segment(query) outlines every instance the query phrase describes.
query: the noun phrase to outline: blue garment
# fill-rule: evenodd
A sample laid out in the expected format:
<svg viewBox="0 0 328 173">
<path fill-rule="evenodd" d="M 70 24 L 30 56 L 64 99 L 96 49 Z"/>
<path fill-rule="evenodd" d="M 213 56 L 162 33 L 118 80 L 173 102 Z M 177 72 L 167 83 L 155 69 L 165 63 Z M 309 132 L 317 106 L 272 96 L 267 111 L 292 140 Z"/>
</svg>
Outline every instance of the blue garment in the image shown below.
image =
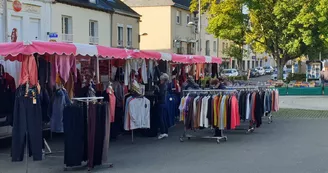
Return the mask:
<svg viewBox="0 0 328 173">
<path fill-rule="evenodd" d="M 65 132 L 64 131 L 63 124 L 63 113 L 64 109 L 67 104 L 70 104 L 70 99 L 69 101 L 68 95 L 66 91 L 62 89 L 60 89 L 55 92 L 52 111 L 51 117 L 50 126 L 52 132 L 61 133 Z"/>
</svg>

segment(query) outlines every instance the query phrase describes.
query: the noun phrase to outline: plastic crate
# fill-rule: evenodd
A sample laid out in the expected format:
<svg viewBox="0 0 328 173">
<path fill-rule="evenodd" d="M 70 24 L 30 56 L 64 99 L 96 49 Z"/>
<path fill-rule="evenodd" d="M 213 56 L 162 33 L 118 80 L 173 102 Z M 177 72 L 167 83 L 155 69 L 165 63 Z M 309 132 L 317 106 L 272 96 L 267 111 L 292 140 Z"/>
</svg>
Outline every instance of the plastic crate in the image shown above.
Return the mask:
<svg viewBox="0 0 328 173">
<path fill-rule="evenodd" d="M 299 88 L 288 88 L 288 95 L 322 95 L 322 87 L 301 87 Z"/>
</svg>

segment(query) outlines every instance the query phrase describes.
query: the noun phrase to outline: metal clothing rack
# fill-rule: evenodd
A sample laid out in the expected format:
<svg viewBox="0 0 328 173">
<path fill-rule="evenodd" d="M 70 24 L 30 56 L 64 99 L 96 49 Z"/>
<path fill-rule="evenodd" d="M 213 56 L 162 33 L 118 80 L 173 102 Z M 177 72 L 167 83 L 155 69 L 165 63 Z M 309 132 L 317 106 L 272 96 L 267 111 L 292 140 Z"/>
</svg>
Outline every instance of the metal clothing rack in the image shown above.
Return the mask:
<svg viewBox="0 0 328 173">
<path fill-rule="evenodd" d="M 220 130 L 220 136 L 204 136 L 198 137 L 200 136 L 195 136 L 188 134 L 187 133 L 187 129 L 188 128 L 184 127 L 184 131 L 182 135 L 179 139 L 181 143 L 182 142 L 183 142 L 186 137 L 188 140 L 192 138 L 212 139 L 216 139 L 216 141 L 219 145 L 221 139 L 222 140 L 227 141 L 228 137 L 223 134 L 223 130 Z M 213 92 L 217 92 L 215 93 L 222 92 L 235 92 L 238 90 L 221 89 L 208 89 L 206 90 L 183 90 L 183 93 L 192 93 L 192 92 L 196 93 L 209 92 L 207 93 Z M 194 131 L 196 131 L 195 129 Z M 212 129 L 213 131 L 213 128 Z"/>
<path fill-rule="evenodd" d="M 250 86 L 234 87 L 229 87 L 227 88 L 236 89 L 244 89 L 248 90 L 251 89 L 262 90 L 260 89 L 264 90 L 262 89 L 266 90 L 270 88 L 268 86 L 264 86 L 264 85 L 262 86 Z M 272 113 L 270 112 L 266 112 L 265 111 L 264 116 L 268 118 L 268 124 L 271 124 L 273 122 L 272 117 Z M 252 128 L 248 130 L 247 133 L 249 132 L 253 132 L 255 128 Z"/>
<path fill-rule="evenodd" d="M 87 118 L 89 115 L 89 102 L 91 102 L 104 99 L 104 97 L 80 97 L 76 98 L 72 98 L 72 100 L 83 102 L 85 102 L 87 105 Z M 65 166 L 64 169 L 64 171 L 74 170 L 78 170 L 84 167 L 87 167 L 87 165 L 83 165 L 81 166 L 73 167 L 69 167 Z M 102 164 L 101 167 L 106 168 L 111 168 L 113 167 L 113 163 L 104 163 L 106 164 Z M 88 172 L 90 172 L 92 168 L 90 167 L 88 167 Z"/>
</svg>

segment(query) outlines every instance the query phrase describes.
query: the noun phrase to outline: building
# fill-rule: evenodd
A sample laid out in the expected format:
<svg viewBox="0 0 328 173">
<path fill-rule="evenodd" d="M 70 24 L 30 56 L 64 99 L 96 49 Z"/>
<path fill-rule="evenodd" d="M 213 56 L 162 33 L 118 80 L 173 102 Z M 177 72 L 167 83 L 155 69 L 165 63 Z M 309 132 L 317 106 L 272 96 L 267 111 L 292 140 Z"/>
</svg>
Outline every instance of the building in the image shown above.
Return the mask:
<svg viewBox="0 0 328 173">
<path fill-rule="evenodd" d="M 65 42 L 70 42 L 88 44 L 97 44 L 105 46 L 111 46 L 111 13 L 113 13 L 113 9 L 104 2 L 104 0 L 56 0 L 52 5 L 51 12 L 52 16 L 51 29 L 52 27 L 51 33 L 58 33 L 58 41 Z"/>
<path fill-rule="evenodd" d="M 52 5 L 51 11 L 52 15 L 51 30 L 52 33 L 58 33 L 58 41 L 81 43 L 116 47 L 139 48 L 139 25 L 140 15 L 119 0 L 57 0 Z"/>
<path fill-rule="evenodd" d="M 182 54 L 196 54 L 196 38 L 197 34 L 195 31 L 194 27 L 191 27 L 187 24 L 193 20 L 193 14 L 189 10 L 190 0 L 164 0 L 160 1 L 152 0 L 154 1 L 144 0 L 124 0 L 125 3 L 142 16 L 140 24 L 140 33 L 148 33 L 140 35 L 140 49 Z"/>
<path fill-rule="evenodd" d="M 215 35 L 209 34 L 206 30 L 208 23 L 207 14 L 202 14 L 201 17 L 201 27 L 199 31 L 198 32 L 198 36 L 200 36 L 201 40 L 201 49 L 199 54 L 201 55 L 217 57 L 222 57 L 224 56 L 219 56 L 219 51 L 218 47 L 219 39 L 214 36 Z"/>
<path fill-rule="evenodd" d="M 114 12 L 111 19 L 112 21 L 112 30 L 111 43 L 112 47 L 123 47 L 131 49 L 139 49 L 140 35 L 143 33 L 140 33 L 139 29 L 140 15 L 120 0 L 106 0 L 106 2 L 109 6 L 113 8 Z"/>
<path fill-rule="evenodd" d="M 17 37 L 16 41 L 31 40 L 47 40 L 47 34 L 50 30 L 50 24 L 51 16 L 50 18 L 51 12 L 50 14 L 51 6 L 51 1 L 43 0 L 36 1 L 34 0 L 23 0 L 25 1 L 18 0 L 12 1 L 14 0 L 2 0 L 0 6 L 0 22 L 2 26 L 0 29 L 0 33 L 5 33 L 0 35 L 0 42 L 10 42 L 12 33 L 15 28 Z M 15 3 L 15 8 L 13 7 Z"/>
</svg>

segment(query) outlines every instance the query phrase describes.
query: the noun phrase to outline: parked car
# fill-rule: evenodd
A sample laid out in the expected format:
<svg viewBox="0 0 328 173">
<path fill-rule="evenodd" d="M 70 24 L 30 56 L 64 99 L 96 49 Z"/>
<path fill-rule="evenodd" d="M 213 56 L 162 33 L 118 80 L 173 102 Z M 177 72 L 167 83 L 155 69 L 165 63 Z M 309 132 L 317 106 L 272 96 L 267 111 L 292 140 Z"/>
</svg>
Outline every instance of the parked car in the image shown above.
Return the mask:
<svg viewBox="0 0 328 173">
<path fill-rule="evenodd" d="M 234 77 L 239 75 L 239 74 L 237 70 L 235 69 L 224 69 L 221 74 L 223 75 L 221 76 Z"/>
<path fill-rule="evenodd" d="M 259 74 L 258 70 L 254 68 L 255 69 L 251 69 L 250 72 L 250 77 L 252 78 L 260 76 L 259 75 Z"/>
<path fill-rule="evenodd" d="M 260 76 L 265 75 L 265 71 L 263 67 L 258 67 L 257 69 L 259 73 Z"/>
<path fill-rule="evenodd" d="M 264 66 L 265 74 L 271 74 L 275 71 L 274 70 L 272 66 L 266 66 L 265 68 Z"/>
<path fill-rule="evenodd" d="M 278 72 L 276 71 L 274 72 L 273 73 L 271 76 L 272 81 L 273 80 L 277 80 L 278 78 L 277 79 Z M 289 74 L 285 71 L 283 71 L 283 80 L 285 81 L 287 79 L 288 75 Z"/>
</svg>

